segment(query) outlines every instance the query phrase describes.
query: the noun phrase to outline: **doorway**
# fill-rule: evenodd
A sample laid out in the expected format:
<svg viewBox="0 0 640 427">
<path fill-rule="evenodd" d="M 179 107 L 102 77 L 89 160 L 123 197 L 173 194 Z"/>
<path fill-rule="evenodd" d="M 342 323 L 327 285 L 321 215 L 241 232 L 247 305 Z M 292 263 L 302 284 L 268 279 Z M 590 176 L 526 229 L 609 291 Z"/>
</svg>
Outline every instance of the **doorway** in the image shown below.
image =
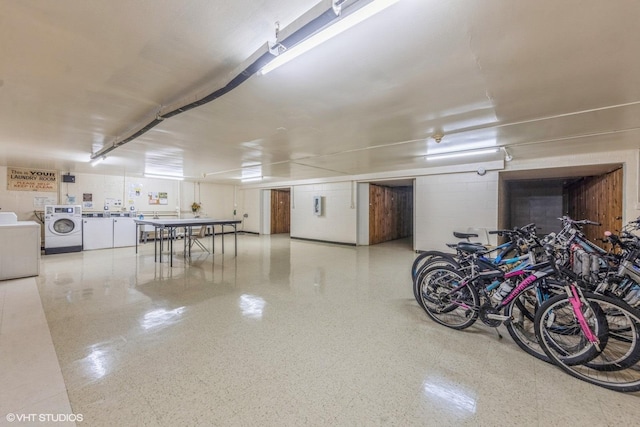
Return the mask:
<svg viewBox="0 0 640 427">
<path fill-rule="evenodd" d="M 413 204 L 414 198 L 413 185 L 413 181 L 409 181 L 410 185 L 403 181 L 397 182 L 369 183 L 369 219 L 368 223 L 369 227 L 369 245 L 410 237 L 413 235 Z"/>
<path fill-rule="evenodd" d="M 290 233 L 290 189 L 272 189 L 271 192 L 270 226 L 271 230 L 271 234 L 286 234 Z"/>
<path fill-rule="evenodd" d="M 542 236 L 560 230 L 561 224 L 558 218 L 566 214 L 576 220 L 587 219 L 601 223 L 601 227 L 588 226 L 583 229 L 586 236 L 596 244 L 606 230 L 620 230 L 622 226 L 622 204 L 623 169 L 621 164 L 603 165 L 530 171 L 515 171 L 502 173 L 500 177 L 499 217 L 499 228 L 512 228 L 534 222 L 538 227 L 538 234 Z"/>
</svg>

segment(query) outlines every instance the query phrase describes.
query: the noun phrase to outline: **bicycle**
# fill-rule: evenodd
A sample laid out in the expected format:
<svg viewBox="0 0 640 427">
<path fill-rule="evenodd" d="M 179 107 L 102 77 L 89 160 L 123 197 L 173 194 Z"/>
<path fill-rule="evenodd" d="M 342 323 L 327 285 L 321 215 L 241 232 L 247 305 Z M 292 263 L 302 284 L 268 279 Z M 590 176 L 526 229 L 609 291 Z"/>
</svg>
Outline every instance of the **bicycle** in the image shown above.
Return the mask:
<svg viewBox="0 0 640 427">
<path fill-rule="evenodd" d="M 478 318 L 486 325 L 496 328 L 503 323 L 514 340 L 524 351 L 542 360 L 550 361 L 538 345 L 533 328 L 535 312 L 539 305 L 562 290 L 562 284 L 553 279 L 554 271 L 546 261 L 536 264 L 532 261 L 506 272 L 495 266 L 490 269 L 480 269 L 476 263 L 472 263 L 472 273 L 466 277 L 459 271 L 449 266 L 435 266 L 425 271 L 422 278 L 419 302 L 430 318 L 442 325 L 455 329 L 465 329 L 474 324 Z"/>
<path fill-rule="evenodd" d="M 563 293 L 549 299 L 540 306 L 536 313 L 534 324 L 535 335 L 540 346 L 549 359 L 570 375 L 593 384 L 616 391 L 627 392 L 640 391 L 640 316 L 640 312 L 627 304 L 621 299 L 582 290 L 578 284 L 578 275 L 564 266 L 554 261 L 550 264 L 557 274 L 567 279 Z M 547 253 L 553 259 L 553 248 L 548 248 Z"/>
</svg>

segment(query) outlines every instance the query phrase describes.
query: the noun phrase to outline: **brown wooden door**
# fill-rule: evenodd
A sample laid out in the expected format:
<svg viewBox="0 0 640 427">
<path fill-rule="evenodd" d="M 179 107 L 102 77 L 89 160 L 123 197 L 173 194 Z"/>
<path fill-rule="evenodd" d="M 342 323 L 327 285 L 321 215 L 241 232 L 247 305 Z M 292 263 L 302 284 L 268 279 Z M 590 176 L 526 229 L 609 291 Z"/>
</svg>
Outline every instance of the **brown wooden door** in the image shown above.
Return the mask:
<svg viewBox="0 0 640 427">
<path fill-rule="evenodd" d="M 369 245 L 411 236 L 413 229 L 413 191 L 412 187 L 388 187 L 370 184 L 369 204 Z"/>
<path fill-rule="evenodd" d="M 271 191 L 271 234 L 290 233 L 290 190 L 275 189 Z"/>
<path fill-rule="evenodd" d="M 596 244 L 603 245 L 598 239 L 602 239 L 605 231 L 615 232 L 622 229 L 622 201 L 623 169 L 621 168 L 600 176 L 586 177 L 568 186 L 565 190 L 565 196 L 567 200 L 567 212 L 571 218 L 577 220 L 586 219 L 599 222 L 603 226 L 585 226 L 583 230 L 588 239 Z"/>
</svg>

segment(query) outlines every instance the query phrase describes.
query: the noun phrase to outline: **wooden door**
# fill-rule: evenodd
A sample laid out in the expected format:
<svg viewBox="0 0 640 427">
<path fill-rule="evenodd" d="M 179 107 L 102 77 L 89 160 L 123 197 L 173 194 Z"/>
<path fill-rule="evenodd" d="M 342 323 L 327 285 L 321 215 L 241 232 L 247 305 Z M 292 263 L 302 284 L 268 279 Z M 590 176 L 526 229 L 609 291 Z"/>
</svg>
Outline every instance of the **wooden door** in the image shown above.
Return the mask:
<svg viewBox="0 0 640 427">
<path fill-rule="evenodd" d="M 586 177 L 568 186 L 565 190 L 565 196 L 567 200 L 567 213 L 574 220 L 587 219 L 599 222 L 603 226 L 585 226 L 583 230 L 588 239 L 596 244 L 603 245 L 598 239 L 603 239 L 603 233 L 608 230 L 614 232 L 622 228 L 622 204 L 623 168 L 599 176 Z"/>
<path fill-rule="evenodd" d="M 271 191 L 271 234 L 290 233 L 290 189 L 275 189 Z"/>
<path fill-rule="evenodd" d="M 413 230 L 413 187 L 387 187 L 378 185 L 370 184 L 369 205 L 369 245 L 402 238 L 410 236 Z"/>
</svg>

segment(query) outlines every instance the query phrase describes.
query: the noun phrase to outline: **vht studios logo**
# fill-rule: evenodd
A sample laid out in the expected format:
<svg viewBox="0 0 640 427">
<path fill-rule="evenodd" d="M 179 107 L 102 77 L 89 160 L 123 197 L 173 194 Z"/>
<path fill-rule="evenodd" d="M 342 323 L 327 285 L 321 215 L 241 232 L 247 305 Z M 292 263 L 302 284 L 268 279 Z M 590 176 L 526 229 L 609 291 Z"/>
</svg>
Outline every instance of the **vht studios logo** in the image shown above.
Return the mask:
<svg viewBox="0 0 640 427">
<path fill-rule="evenodd" d="M 36 413 L 24 414 L 10 413 L 6 415 L 6 420 L 9 422 L 56 422 L 83 422 L 83 414 L 58 414 L 48 413 L 34 414 Z"/>
</svg>

